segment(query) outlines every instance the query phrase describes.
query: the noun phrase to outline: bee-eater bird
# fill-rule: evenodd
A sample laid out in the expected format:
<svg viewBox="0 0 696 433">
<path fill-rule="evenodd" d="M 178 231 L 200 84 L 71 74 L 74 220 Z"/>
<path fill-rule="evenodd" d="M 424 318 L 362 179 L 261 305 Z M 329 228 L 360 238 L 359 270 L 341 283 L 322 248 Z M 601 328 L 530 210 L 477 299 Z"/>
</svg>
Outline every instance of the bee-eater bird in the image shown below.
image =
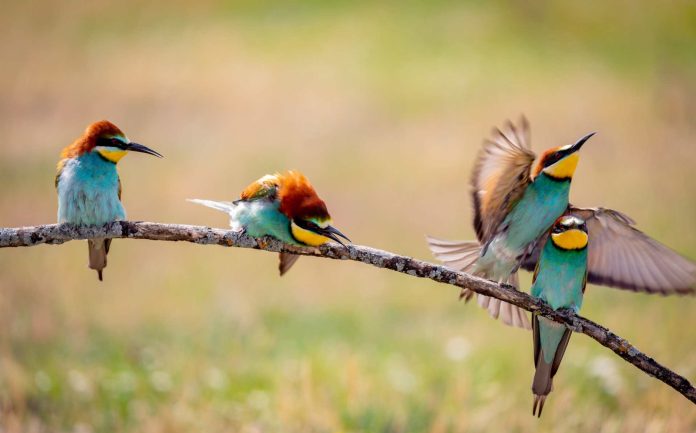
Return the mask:
<svg viewBox="0 0 696 433">
<path fill-rule="evenodd" d="M 344 245 L 339 236 L 350 242 L 348 238 L 332 225 L 332 220 L 327 208 L 305 176 L 296 170 L 264 176 L 251 184 L 241 193 L 241 198 L 232 202 L 223 202 L 195 199 L 188 200 L 229 214 L 231 228 L 235 231 L 243 231 L 255 238 L 271 236 L 287 244 L 305 246 L 317 246 L 333 241 Z M 300 256 L 283 252 L 280 256 L 279 270 L 281 277 L 289 270 Z"/>
<path fill-rule="evenodd" d="M 104 120 L 89 125 L 81 136 L 62 150 L 61 158 L 58 163 L 55 181 L 58 197 L 58 222 L 79 225 L 100 225 L 127 218 L 121 200 L 121 182 L 115 165 L 130 151 L 150 154 L 159 157 L 163 157 L 159 153 L 138 143 L 131 142 L 120 129 L 108 121 Z M 103 270 L 106 266 L 111 239 L 88 239 L 89 259 L 89 268 L 96 270 L 101 282 Z"/>
<path fill-rule="evenodd" d="M 696 282 L 696 265 L 633 227 L 634 221 L 620 212 L 602 208 L 577 208 L 569 204 L 568 198 L 571 181 L 579 158 L 578 151 L 593 134 L 588 134 L 574 144 L 551 149 L 543 153 L 532 171 L 535 155 L 531 150 L 529 126 L 524 116 L 517 127 L 509 121 L 504 131 L 494 129 L 492 138 L 485 141 L 476 163 L 470 183 L 474 207 L 474 225 L 478 242 L 447 241 L 429 237 L 428 241 L 433 254 L 451 268 L 518 286 L 517 270 L 520 266 L 528 270 L 533 270 L 548 231 L 556 219 L 567 211 L 577 215 L 585 220 L 592 240 L 588 252 L 588 282 L 648 293 L 693 293 Z M 500 317 L 505 324 L 529 328 L 529 322 L 525 311 L 496 299 L 478 295 L 478 303 L 495 318 Z M 468 300 L 474 293 L 464 289 L 461 296 Z"/>
<path fill-rule="evenodd" d="M 535 269 L 531 291 L 532 296 L 543 300 L 555 310 L 566 308 L 578 313 L 582 303 L 587 277 L 588 235 L 586 223 L 581 219 L 572 215 L 563 215 L 553 226 L 550 233 L 550 238 L 546 241 Z M 546 398 L 552 389 L 552 380 L 557 371 L 571 336 L 571 331 L 562 324 L 553 321 L 533 313 L 532 320 L 535 373 L 531 389 L 534 394 L 533 414 L 540 417 Z"/>
</svg>

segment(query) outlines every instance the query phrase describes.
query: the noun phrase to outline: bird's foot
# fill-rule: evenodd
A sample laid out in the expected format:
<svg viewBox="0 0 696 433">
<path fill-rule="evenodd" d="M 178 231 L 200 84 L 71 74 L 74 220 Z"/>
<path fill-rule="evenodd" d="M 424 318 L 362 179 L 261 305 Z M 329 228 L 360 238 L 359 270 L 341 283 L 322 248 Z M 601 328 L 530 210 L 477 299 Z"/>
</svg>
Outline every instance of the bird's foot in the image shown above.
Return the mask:
<svg viewBox="0 0 696 433">
<path fill-rule="evenodd" d="M 465 288 L 462 288 L 459 295 L 459 299 L 460 301 L 463 300 L 466 302 L 467 302 L 472 298 L 473 294 L 474 293 L 470 290 Z"/>
</svg>

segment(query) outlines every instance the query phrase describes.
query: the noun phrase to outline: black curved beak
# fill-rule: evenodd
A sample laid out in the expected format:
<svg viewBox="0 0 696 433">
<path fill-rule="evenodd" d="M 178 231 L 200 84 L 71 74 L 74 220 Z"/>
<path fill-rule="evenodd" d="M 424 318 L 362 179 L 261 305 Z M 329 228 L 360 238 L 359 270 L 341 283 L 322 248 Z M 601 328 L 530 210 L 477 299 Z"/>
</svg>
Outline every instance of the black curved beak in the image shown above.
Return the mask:
<svg viewBox="0 0 696 433">
<path fill-rule="evenodd" d="M 593 132 L 586 135 L 580 139 L 567 150 L 567 154 L 570 154 L 578 151 L 585 143 L 587 141 L 593 136 L 597 133 Z"/>
<path fill-rule="evenodd" d="M 338 236 L 342 237 L 349 242 L 351 242 L 350 239 L 337 229 L 330 225 L 320 230 L 319 233 L 320 234 L 331 239 L 344 246 L 345 244 Z"/>
<path fill-rule="evenodd" d="M 162 158 L 164 156 L 162 155 L 156 151 L 138 143 L 130 142 L 128 145 L 126 150 L 131 151 L 149 154 L 158 157 Z"/>
</svg>

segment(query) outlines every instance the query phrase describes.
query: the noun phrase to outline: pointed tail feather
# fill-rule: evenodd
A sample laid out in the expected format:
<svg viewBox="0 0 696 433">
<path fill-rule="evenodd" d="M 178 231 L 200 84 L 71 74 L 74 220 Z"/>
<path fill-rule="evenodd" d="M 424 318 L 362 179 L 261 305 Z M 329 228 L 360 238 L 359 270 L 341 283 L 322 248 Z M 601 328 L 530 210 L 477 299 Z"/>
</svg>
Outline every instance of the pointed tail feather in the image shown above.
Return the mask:
<svg viewBox="0 0 696 433">
<path fill-rule="evenodd" d="M 533 410 L 533 416 L 535 416 L 540 417 L 542 412 L 547 395 L 535 395 L 534 397 Z"/>
<path fill-rule="evenodd" d="M 289 271 L 289 270 L 299 258 L 299 255 L 283 252 L 279 253 L 279 266 L 280 276 L 282 276 Z"/>
<path fill-rule="evenodd" d="M 103 277 L 102 273 L 107 264 L 107 255 L 109 250 L 111 239 L 88 239 L 89 261 L 89 268 L 97 271 L 99 280 L 103 282 Z"/>
<path fill-rule="evenodd" d="M 535 361 L 535 373 L 532 385 L 532 391 L 534 395 L 533 415 L 540 417 L 543 409 L 546 398 L 553 388 L 553 379 L 557 371 L 566 349 L 571 335 L 571 331 L 562 325 L 541 317 L 535 315 L 533 318 L 534 323 L 533 330 Z M 547 362 L 545 358 L 544 345 L 543 341 L 551 337 L 548 333 L 553 332 L 560 332 L 562 328 L 562 334 L 559 339 L 551 362 Z M 542 332 L 547 333 L 542 337 Z"/>
<path fill-rule="evenodd" d="M 540 416 L 546 398 L 552 389 L 552 376 L 551 372 L 553 364 L 544 362 L 543 355 L 537 360 L 536 369 L 532 385 L 532 389 L 535 399 L 534 408 L 538 409 L 538 416 Z M 535 410 L 533 410 L 533 414 L 535 414 Z"/>
<path fill-rule="evenodd" d="M 220 201 L 216 201 L 200 199 L 187 199 L 187 201 L 198 204 L 218 210 L 227 213 L 234 209 L 234 203 L 230 202 Z"/>
<path fill-rule="evenodd" d="M 544 358 L 544 353 L 541 347 L 541 338 L 538 317 L 534 316 L 533 320 L 534 322 L 533 333 L 535 353 L 535 372 L 532 385 L 532 391 L 534 395 L 533 412 L 533 416 L 540 417 L 544 406 L 545 401 L 552 388 L 552 377 L 553 379 L 552 363 L 547 363 Z"/>
</svg>

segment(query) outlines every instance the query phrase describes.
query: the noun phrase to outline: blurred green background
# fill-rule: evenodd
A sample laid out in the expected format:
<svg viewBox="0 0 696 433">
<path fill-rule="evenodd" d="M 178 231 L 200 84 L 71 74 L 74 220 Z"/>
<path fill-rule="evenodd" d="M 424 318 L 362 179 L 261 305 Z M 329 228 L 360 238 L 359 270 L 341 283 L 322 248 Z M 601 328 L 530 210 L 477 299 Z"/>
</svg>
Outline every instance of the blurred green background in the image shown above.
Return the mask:
<svg viewBox="0 0 696 433">
<path fill-rule="evenodd" d="M 336 225 L 355 242 L 431 260 L 423 235 L 472 239 L 468 181 L 475 153 L 492 126 L 525 113 L 531 121 L 535 151 L 566 144 L 593 130 L 599 133 L 584 147 L 571 198 L 578 205 L 608 205 L 634 216 L 640 228 L 689 257 L 696 258 L 696 49 L 696 5 L 687 2 L 407 1 L 382 3 L 337 1 L 219 2 L 1 2 L 0 72 L 0 227 L 54 223 L 57 203 L 53 183 L 58 154 L 92 122 L 106 117 L 121 127 L 130 138 L 162 152 L 164 160 L 133 154 L 119 164 L 130 219 L 227 226 L 226 216 L 183 201 L 189 197 L 231 200 L 260 175 L 294 167 L 306 173 L 330 208 Z M 574 335 L 541 420 L 531 417 L 532 342 L 529 334 L 491 320 L 481 308 L 457 302 L 457 289 L 354 263 L 304 258 L 282 279 L 276 275 L 277 255 L 262 252 L 168 243 L 115 240 L 102 284 L 88 268 L 85 242 L 0 251 L 0 432 L 137 432 L 485 432 L 489 431 L 696 432 L 695 406 L 663 384 L 639 372 L 584 335 Z M 692 381 L 696 380 L 696 299 L 642 295 L 590 286 L 582 314 L 605 325 Z"/>
</svg>

